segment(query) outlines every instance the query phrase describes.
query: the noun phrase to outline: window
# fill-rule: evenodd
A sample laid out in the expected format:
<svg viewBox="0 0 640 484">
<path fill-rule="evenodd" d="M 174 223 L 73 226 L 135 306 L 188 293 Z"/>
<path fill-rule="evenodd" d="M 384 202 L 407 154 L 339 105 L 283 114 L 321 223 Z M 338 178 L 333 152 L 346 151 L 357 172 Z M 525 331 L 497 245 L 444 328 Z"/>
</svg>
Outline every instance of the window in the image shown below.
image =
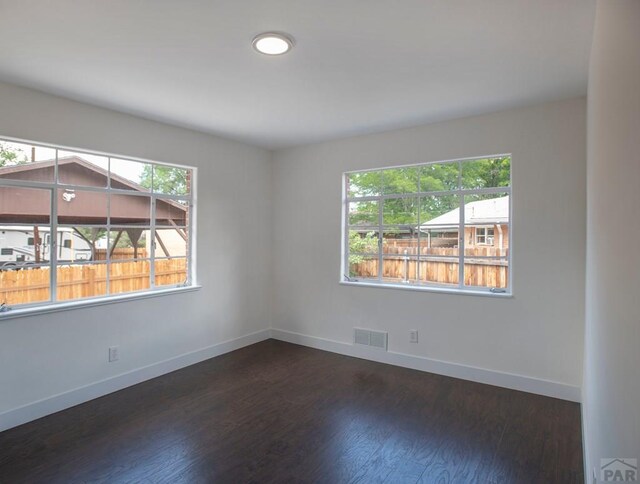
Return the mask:
<svg viewBox="0 0 640 484">
<path fill-rule="evenodd" d="M 418 288 L 433 288 L 496 293 L 510 293 L 511 253 L 510 249 L 511 213 L 511 155 L 497 155 L 481 158 L 431 163 L 345 173 L 342 282 Z"/>
<path fill-rule="evenodd" d="M 195 168 L 158 163 L 0 139 L 0 302 L 14 307 L 72 301 L 192 285 L 194 242 L 192 238 L 193 214 L 193 188 L 195 184 Z"/>
<path fill-rule="evenodd" d="M 476 244 L 481 245 L 493 245 L 494 241 L 494 229 L 486 227 L 476 227 Z"/>
</svg>

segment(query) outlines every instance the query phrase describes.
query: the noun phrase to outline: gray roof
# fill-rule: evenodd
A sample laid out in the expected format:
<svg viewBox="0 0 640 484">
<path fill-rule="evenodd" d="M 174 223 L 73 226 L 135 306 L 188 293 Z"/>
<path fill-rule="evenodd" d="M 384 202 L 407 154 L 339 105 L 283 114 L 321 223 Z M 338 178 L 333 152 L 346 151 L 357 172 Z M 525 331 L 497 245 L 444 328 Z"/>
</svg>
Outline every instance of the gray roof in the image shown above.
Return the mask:
<svg viewBox="0 0 640 484">
<path fill-rule="evenodd" d="M 464 207 L 465 217 L 465 225 L 474 226 L 505 224 L 509 224 L 509 195 L 503 197 L 485 200 L 476 201 L 467 203 Z M 420 229 L 425 230 L 441 228 L 452 228 L 458 225 L 460 220 L 460 209 L 457 208 L 420 225 Z"/>
</svg>

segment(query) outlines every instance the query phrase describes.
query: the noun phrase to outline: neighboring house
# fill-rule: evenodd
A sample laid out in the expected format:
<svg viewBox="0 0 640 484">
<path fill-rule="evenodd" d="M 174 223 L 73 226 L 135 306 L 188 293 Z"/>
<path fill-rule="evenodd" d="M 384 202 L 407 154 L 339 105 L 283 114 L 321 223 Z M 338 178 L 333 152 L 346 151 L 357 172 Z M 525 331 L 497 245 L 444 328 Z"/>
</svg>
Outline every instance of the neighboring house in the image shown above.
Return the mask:
<svg viewBox="0 0 640 484">
<path fill-rule="evenodd" d="M 108 171 L 77 156 L 71 156 L 58 159 L 58 179 L 66 184 L 73 185 L 74 189 L 60 189 L 57 195 L 59 224 L 74 227 L 84 225 L 106 225 L 107 215 L 106 192 L 85 190 L 80 187 L 107 187 Z M 47 226 L 50 222 L 50 197 L 48 191 L 7 186 L 0 188 L 0 224 L 27 223 L 37 226 Z M 118 234 L 127 233 L 131 241 L 150 240 L 149 230 L 143 227 L 150 225 L 150 198 L 112 193 L 109 202 L 110 223 Z M 156 225 L 163 228 L 157 231 L 157 256 L 186 256 L 185 232 L 175 226 L 187 226 L 188 208 L 175 201 L 167 199 L 158 199 L 156 205 Z M 54 178 L 55 160 L 45 160 L 0 168 L 0 178 L 29 181 L 52 182 Z M 116 174 L 111 174 L 111 187 L 132 192 L 150 192 L 149 189 Z M 96 249 L 105 243 L 87 240 Z M 175 243 L 174 239 L 181 239 L 183 244 Z"/>
<path fill-rule="evenodd" d="M 498 198 L 470 202 L 464 205 L 465 241 L 465 248 L 486 247 L 493 247 L 501 249 L 509 249 L 509 195 Z M 458 226 L 460 218 L 460 209 L 456 208 L 419 226 L 422 237 L 426 235 L 428 247 L 454 247 L 459 245 L 458 236 Z"/>
<path fill-rule="evenodd" d="M 498 198 L 470 202 L 465 205 L 465 249 L 484 248 L 493 248 L 504 251 L 509 249 L 509 195 Z M 421 239 L 427 243 L 421 242 L 421 248 L 452 248 L 460 246 L 458 234 L 461 209 L 457 208 L 418 226 L 402 225 L 384 234 L 384 240 L 396 239 L 404 247 L 415 247 L 417 243 L 417 235 L 419 231 Z M 375 231 L 375 228 L 353 226 L 350 230 L 358 232 L 362 236 L 371 231 Z"/>
</svg>

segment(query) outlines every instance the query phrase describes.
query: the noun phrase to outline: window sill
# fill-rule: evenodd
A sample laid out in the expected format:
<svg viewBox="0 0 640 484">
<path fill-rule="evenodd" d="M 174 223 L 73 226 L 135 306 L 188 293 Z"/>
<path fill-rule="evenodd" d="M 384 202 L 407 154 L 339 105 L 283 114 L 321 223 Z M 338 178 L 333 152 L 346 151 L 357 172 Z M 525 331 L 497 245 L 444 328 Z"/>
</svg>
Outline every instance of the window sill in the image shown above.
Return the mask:
<svg viewBox="0 0 640 484">
<path fill-rule="evenodd" d="M 339 281 L 340 285 L 344 285 L 360 287 L 370 287 L 387 289 L 406 290 L 411 291 L 428 292 L 444 294 L 450 294 L 472 296 L 477 296 L 497 298 L 514 298 L 513 294 L 509 292 L 503 293 L 493 293 L 487 290 L 459 289 L 440 287 L 416 286 L 400 284 L 379 283 L 371 282 Z"/>
<path fill-rule="evenodd" d="M 197 285 L 182 287 L 176 287 L 165 289 L 161 289 L 139 293 L 134 293 L 91 299 L 43 305 L 12 309 L 8 311 L 0 313 L 0 322 L 10 319 L 51 313 L 70 310 L 104 305 L 136 300 L 158 297 L 173 294 L 198 291 L 203 286 Z"/>
</svg>

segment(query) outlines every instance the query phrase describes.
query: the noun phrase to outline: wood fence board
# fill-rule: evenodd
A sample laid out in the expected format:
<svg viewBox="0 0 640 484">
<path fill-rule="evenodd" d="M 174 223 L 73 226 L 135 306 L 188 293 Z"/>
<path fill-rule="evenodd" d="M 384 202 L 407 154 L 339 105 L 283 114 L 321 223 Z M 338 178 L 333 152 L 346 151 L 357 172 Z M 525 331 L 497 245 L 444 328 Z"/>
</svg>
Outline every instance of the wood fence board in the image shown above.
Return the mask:
<svg viewBox="0 0 640 484">
<path fill-rule="evenodd" d="M 118 294 L 145 290 L 150 288 L 150 260 L 141 261 L 114 262 L 110 264 L 109 274 L 106 263 L 63 265 L 57 267 L 57 300 L 64 301 L 103 296 L 107 294 L 107 279 L 109 286 L 109 294 Z M 0 302 L 5 302 L 9 305 L 15 305 L 49 301 L 50 268 L 45 267 L 26 269 L 0 271 Z M 187 258 L 176 258 L 155 261 L 156 286 L 164 286 L 185 283 L 187 272 Z"/>
<path fill-rule="evenodd" d="M 410 257 L 418 251 L 413 252 L 410 243 L 412 239 L 399 239 L 383 248 L 383 258 L 382 277 L 384 281 L 393 282 L 423 282 L 457 286 L 459 281 L 458 260 L 458 248 L 435 248 L 429 249 L 428 258 L 422 258 L 418 261 L 416 256 Z M 508 251 L 490 247 L 480 247 L 465 250 L 464 284 L 469 286 L 507 288 L 508 282 L 508 262 L 504 259 L 474 259 L 473 256 L 492 257 L 507 256 Z M 357 263 L 350 264 L 350 277 L 376 278 L 378 274 L 378 266 L 379 262 L 377 258 L 370 258 Z M 420 254 L 426 255 L 421 248 Z"/>
</svg>

